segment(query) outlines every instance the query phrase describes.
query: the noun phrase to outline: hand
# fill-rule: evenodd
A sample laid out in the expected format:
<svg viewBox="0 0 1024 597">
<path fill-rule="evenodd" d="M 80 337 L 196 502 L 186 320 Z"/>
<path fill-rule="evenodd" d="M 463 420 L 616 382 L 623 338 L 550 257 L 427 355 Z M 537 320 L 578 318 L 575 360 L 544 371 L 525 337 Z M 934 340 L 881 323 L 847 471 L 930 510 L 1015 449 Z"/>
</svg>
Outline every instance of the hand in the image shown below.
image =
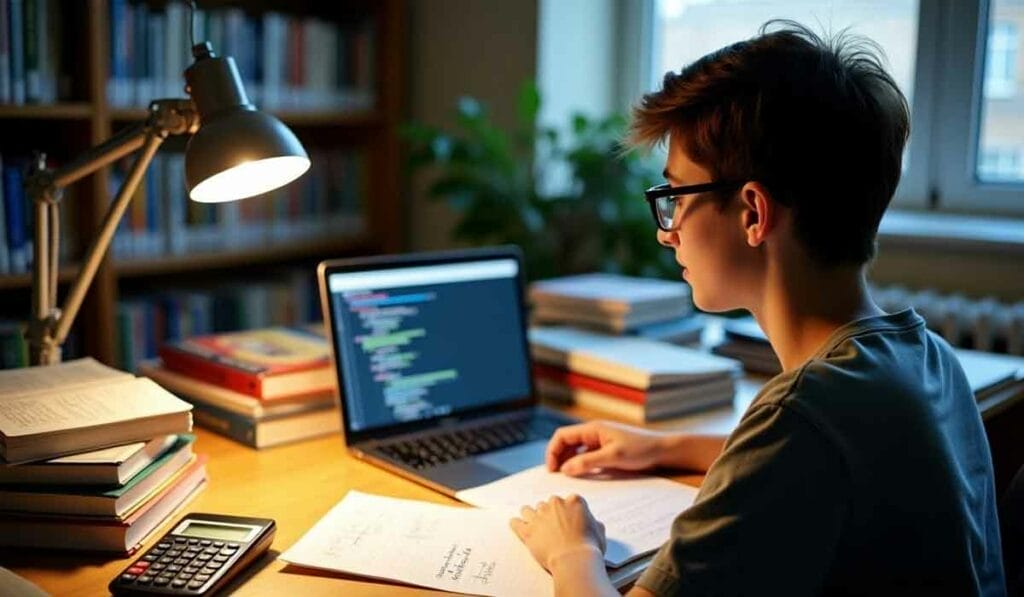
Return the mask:
<svg viewBox="0 0 1024 597">
<path fill-rule="evenodd" d="M 545 502 L 541 502 L 534 507 L 524 506 L 521 511 L 520 518 L 513 518 L 510 522 L 511 528 L 524 543 L 538 562 L 549 572 L 560 557 L 579 553 L 583 555 L 589 551 L 598 555 L 603 554 L 606 546 L 604 525 L 593 518 L 584 499 L 577 495 L 570 495 L 564 499 L 558 496 L 554 496 Z"/>
<path fill-rule="evenodd" d="M 567 475 L 576 476 L 589 472 L 596 468 L 616 468 L 624 470 L 638 470 L 651 468 L 658 464 L 664 450 L 663 442 L 666 435 L 608 421 L 593 421 L 559 428 L 553 435 L 547 447 L 546 462 L 549 471 L 560 470 Z M 578 453 L 580 447 L 584 447 L 586 451 Z"/>
</svg>

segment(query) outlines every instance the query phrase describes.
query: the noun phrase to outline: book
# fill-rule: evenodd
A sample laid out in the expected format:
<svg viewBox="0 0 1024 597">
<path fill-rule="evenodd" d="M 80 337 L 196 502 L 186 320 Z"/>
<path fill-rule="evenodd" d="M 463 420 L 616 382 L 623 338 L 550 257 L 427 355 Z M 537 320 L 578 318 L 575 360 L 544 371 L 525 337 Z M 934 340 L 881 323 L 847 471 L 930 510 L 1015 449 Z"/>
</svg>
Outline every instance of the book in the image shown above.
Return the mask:
<svg viewBox="0 0 1024 597">
<path fill-rule="evenodd" d="M 29 261 L 25 210 L 26 202 L 23 184 L 22 161 L 5 159 L 3 164 L 2 175 L 4 209 L 6 217 L 6 233 L 8 249 L 8 264 L 10 273 L 24 273 L 28 271 Z"/>
<path fill-rule="evenodd" d="M 150 439 L 157 436 L 190 432 L 191 426 L 191 405 L 177 398 L 149 379 L 135 377 L 106 367 L 88 358 L 57 365 L 0 371 L 0 454 L 9 464 L 39 460 Z"/>
<path fill-rule="evenodd" d="M 121 517 L 140 505 L 160 487 L 178 474 L 195 458 L 192 451 L 193 435 L 178 436 L 173 446 L 122 486 L 109 489 L 78 485 L 24 485 L 0 487 L 0 510 L 25 513 L 44 513 L 68 515 Z"/>
<path fill-rule="evenodd" d="M 1024 358 L 1014 356 L 964 349 L 953 349 L 965 373 L 977 400 L 981 401 L 1011 387 L 1020 385 L 1024 391 Z"/>
<path fill-rule="evenodd" d="M 560 306 L 566 308 L 619 316 L 631 313 L 678 311 L 680 306 L 689 309 L 690 291 L 688 285 L 678 282 L 601 273 L 592 273 L 539 281 L 532 284 L 528 294 L 531 303 L 538 306 Z"/>
<path fill-rule="evenodd" d="M 163 484 L 158 493 L 123 519 L 110 517 L 64 516 L 4 513 L 0 515 L 0 545 L 8 546 L 100 551 L 131 554 L 158 529 L 200 492 L 206 479 L 206 457 L 201 455 L 172 483 Z"/>
<path fill-rule="evenodd" d="M 325 339 L 299 330 L 280 327 L 202 336 L 166 343 L 159 349 L 159 354 L 167 368 L 228 389 L 264 400 L 273 400 L 334 390 L 336 383 L 329 347 Z"/>
<path fill-rule="evenodd" d="M 194 405 L 193 413 L 197 424 L 253 448 L 260 449 L 340 432 L 341 426 L 341 415 L 336 407 L 321 408 L 292 415 L 254 419 L 197 401 Z"/>
<path fill-rule="evenodd" d="M 640 338 L 607 335 L 566 327 L 534 327 L 529 330 L 531 353 L 535 361 L 641 390 L 675 384 L 696 383 L 740 375 L 739 362 L 687 348 Z"/>
<path fill-rule="evenodd" d="M 584 311 L 576 307 L 564 306 L 537 306 L 531 313 L 531 320 L 539 325 L 558 324 L 568 324 L 579 325 L 618 334 L 629 333 L 642 328 L 667 321 L 677 320 L 688 314 L 690 310 L 685 304 L 681 304 L 669 310 L 648 312 L 637 312 L 620 315 L 609 315 Z"/>
<path fill-rule="evenodd" d="M 73 485 L 120 486 L 140 472 L 174 445 L 178 436 L 169 435 L 157 437 L 147 442 L 139 442 L 72 455 L 34 463 L 0 466 L 0 484 Z"/>
<path fill-rule="evenodd" d="M 700 391 L 675 401 L 666 401 L 654 403 L 644 403 L 627 400 L 613 394 L 584 387 L 575 387 L 563 382 L 542 378 L 536 380 L 536 388 L 539 396 L 543 399 L 559 402 L 573 403 L 586 409 L 605 413 L 625 421 L 639 424 L 671 418 L 731 403 L 735 390 L 731 382 L 714 382 L 710 384 L 699 386 Z"/>
<path fill-rule="evenodd" d="M 195 404 L 204 404 L 225 410 L 255 420 L 275 418 L 302 413 L 308 411 L 336 407 L 338 398 L 333 390 L 321 393 L 307 394 L 290 399 L 268 402 L 192 378 L 186 375 L 169 370 L 157 360 L 150 360 L 141 362 L 138 369 L 139 373 L 153 380 L 182 399 Z"/>
</svg>

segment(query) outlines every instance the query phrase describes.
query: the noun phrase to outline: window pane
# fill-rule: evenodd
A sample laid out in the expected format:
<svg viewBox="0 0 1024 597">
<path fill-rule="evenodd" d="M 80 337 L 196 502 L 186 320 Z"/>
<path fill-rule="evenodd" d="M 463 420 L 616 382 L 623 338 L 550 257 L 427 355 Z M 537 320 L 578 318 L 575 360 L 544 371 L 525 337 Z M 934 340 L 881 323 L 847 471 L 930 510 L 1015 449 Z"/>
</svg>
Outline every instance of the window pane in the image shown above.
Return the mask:
<svg viewBox="0 0 1024 597">
<path fill-rule="evenodd" d="M 981 127 L 976 167 L 977 178 L 984 182 L 1024 182 L 1024 92 L 1021 82 L 1022 72 L 1021 57 L 1021 31 L 1024 27 L 1024 2 L 1009 0 L 992 0 L 990 4 L 986 44 Z"/>
<path fill-rule="evenodd" d="M 885 52 L 889 71 L 912 104 L 913 80 L 917 43 L 918 0 L 656 0 L 654 47 L 652 58 L 653 73 L 652 88 L 658 88 L 665 72 L 678 70 L 711 51 L 732 43 L 755 36 L 763 23 L 774 18 L 784 18 L 797 21 L 817 33 L 836 32 L 849 27 L 852 33 L 864 35 L 879 43 Z"/>
</svg>

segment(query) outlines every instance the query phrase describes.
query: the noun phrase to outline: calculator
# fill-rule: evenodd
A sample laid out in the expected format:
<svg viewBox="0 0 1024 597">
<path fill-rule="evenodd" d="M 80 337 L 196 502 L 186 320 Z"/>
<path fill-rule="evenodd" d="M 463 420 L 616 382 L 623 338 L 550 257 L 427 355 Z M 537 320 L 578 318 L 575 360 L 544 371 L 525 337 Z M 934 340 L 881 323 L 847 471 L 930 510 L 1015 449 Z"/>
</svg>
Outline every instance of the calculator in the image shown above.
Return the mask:
<svg viewBox="0 0 1024 597">
<path fill-rule="evenodd" d="M 107 588 L 116 595 L 135 594 L 201 595 L 211 594 L 222 588 L 244 568 L 263 554 L 271 545 L 276 529 L 274 520 L 201 513 L 192 513 L 185 516 L 150 549 L 114 579 Z"/>
</svg>

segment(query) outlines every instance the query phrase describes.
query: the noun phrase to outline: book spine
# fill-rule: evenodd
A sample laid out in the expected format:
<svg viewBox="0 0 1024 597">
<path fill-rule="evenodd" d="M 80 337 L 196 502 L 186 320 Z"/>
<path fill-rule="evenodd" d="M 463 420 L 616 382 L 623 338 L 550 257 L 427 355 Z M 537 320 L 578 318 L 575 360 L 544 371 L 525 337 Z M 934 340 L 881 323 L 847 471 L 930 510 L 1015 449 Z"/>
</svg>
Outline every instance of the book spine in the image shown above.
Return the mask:
<svg viewBox="0 0 1024 597">
<path fill-rule="evenodd" d="M 9 0 L 9 25 L 11 88 L 10 102 L 17 105 L 25 103 L 25 72 L 24 17 L 24 0 Z"/>
<path fill-rule="evenodd" d="M 24 9 L 24 31 L 23 35 L 24 53 L 25 101 L 29 103 L 37 103 L 41 98 L 41 83 L 39 45 L 43 41 L 39 28 L 39 8 L 45 8 L 41 0 L 25 0 Z"/>
<path fill-rule="evenodd" d="M 633 388 L 620 385 L 546 365 L 536 363 L 533 368 L 534 375 L 538 378 L 546 379 L 578 389 L 585 389 L 601 393 L 634 403 L 642 405 L 647 402 L 647 392 Z"/>
<path fill-rule="evenodd" d="M 160 356 L 168 368 L 190 376 L 194 378 L 244 394 L 258 398 L 262 398 L 262 379 L 255 375 L 249 374 L 227 365 L 227 359 L 221 362 L 212 361 L 200 355 L 190 352 L 178 345 L 164 345 L 159 351 Z"/>
<path fill-rule="evenodd" d="M 218 433 L 253 448 L 258 448 L 256 440 L 257 424 L 254 420 L 205 404 L 194 404 L 192 414 L 197 425 Z"/>
<path fill-rule="evenodd" d="M 8 103 L 12 101 L 11 76 L 11 51 L 9 17 L 9 0 L 0 0 L 0 103 Z"/>
<path fill-rule="evenodd" d="M 0 154 L 0 274 L 10 274 L 9 245 L 8 247 L 7 229 L 8 227 L 6 214 L 4 186 L 2 178 L 3 164 L 3 158 Z"/>
<path fill-rule="evenodd" d="M 3 196 L 5 204 L 7 232 L 8 252 L 11 273 L 24 273 L 28 271 L 28 256 L 25 237 L 26 225 L 24 210 L 25 206 L 25 198 L 23 184 L 23 179 L 19 163 L 4 164 L 2 172 L 3 182 Z"/>
</svg>

